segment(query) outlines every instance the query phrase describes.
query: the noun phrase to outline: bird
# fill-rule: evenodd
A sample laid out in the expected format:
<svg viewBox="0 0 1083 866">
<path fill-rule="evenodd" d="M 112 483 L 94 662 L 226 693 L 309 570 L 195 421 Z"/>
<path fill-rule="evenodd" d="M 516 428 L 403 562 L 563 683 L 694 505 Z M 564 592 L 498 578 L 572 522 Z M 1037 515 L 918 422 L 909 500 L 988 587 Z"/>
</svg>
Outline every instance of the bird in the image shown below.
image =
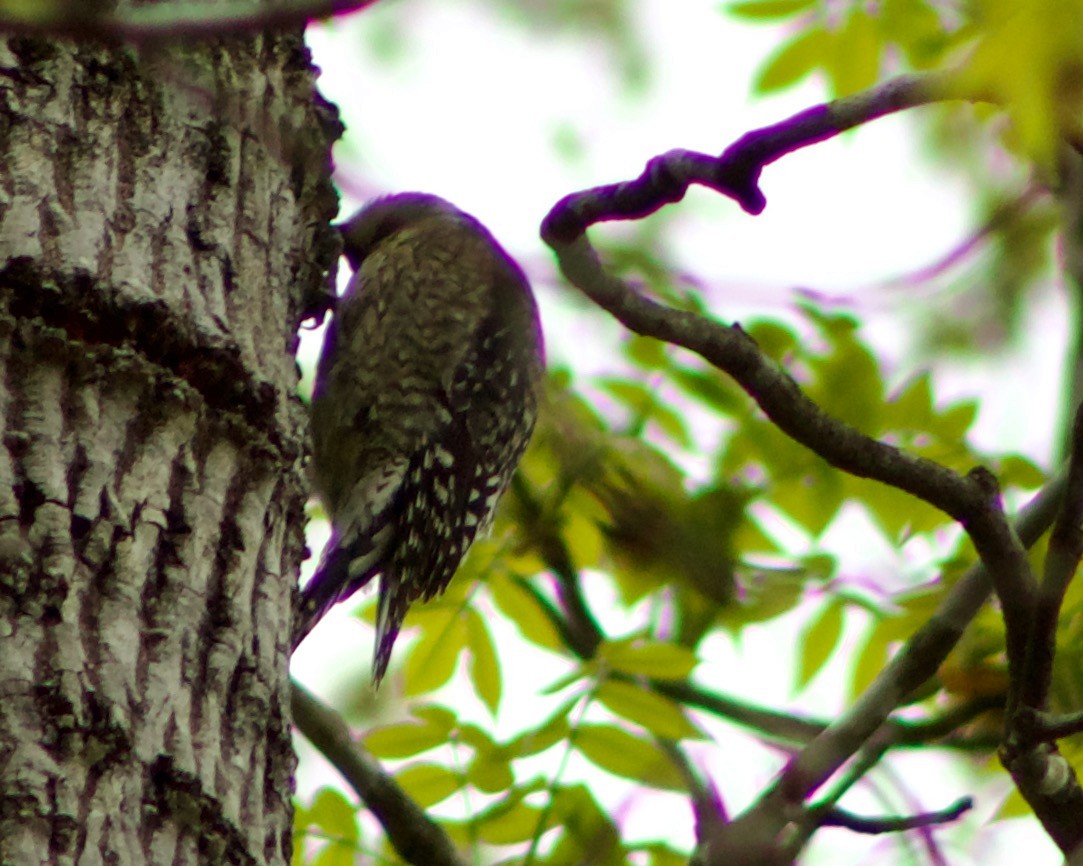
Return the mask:
<svg viewBox="0 0 1083 866">
<path fill-rule="evenodd" d="M 412 192 L 377 198 L 339 226 L 345 257 L 354 272 L 325 332 L 311 403 L 312 481 L 331 521 L 331 538 L 312 579 L 303 588 L 294 618 L 293 649 L 335 603 L 345 600 L 378 576 L 379 583 L 373 675 L 377 687 L 386 673 L 396 638 L 411 604 L 443 593 L 474 539 L 484 533 L 528 443 L 535 424 L 544 377 L 545 349 L 537 306 L 526 274 L 479 221 L 438 196 Z"/>
</svg>

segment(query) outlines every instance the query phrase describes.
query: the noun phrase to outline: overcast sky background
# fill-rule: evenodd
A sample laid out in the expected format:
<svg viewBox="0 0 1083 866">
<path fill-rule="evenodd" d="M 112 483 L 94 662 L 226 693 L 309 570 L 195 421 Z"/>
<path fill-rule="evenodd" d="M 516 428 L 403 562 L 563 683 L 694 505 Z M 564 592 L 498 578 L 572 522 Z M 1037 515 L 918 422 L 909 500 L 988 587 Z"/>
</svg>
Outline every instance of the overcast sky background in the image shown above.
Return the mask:
<svg viewBox="0 0 1083 866">
<path fill-rule="evenodd" d="M 676 147 L 716 153 L 751 128 L 773 123 L 824 99 L 824 88 L 814 80 L 782 96 L 756 101 L 748 88 L 756 66 L 779 44 L 781 31 L 727 19 L 713 0 L 640 0 L 639 30 L 653 70 L 647 93 L 631 97 L 624 90 L 603 47 L 568 36 L 532 33 L 497 19 L 481 3 L 391 0 L 308 32 L 324 95 L 340 107 L 349 131 L 336 150 L 346 214 L 371 195 L 414 189 L 437 193 L 481 219 L 530 273 L 539 297 L 551 361 L 584 370 L 612 369 L 618 329 L 583 306 L 557 278 L 550 255 L 538 237 L 538 224 L 552 204 L 570 191 L 636 176 L 650 157 Z M 854 300 L 872 339 L 900 379 L 917 372 L 897 321 L 916 300 L 883 284 L 940 258 L 965 236 L 972 221 L 963 186 L 924 157 L 907 118 L 892 117 L 788 157 L 766 169 L 762 183 L 769 204 L 761 217 L 749 217 L 728 201 L 701 190 L 688 195 L 668 236 L 678 259 L 706 284 L 715 314 L 726 320 L 787 313 L 797 299 L 796 288 Z M 1018 448 L 1043 462 L 1051 430 L 1032 419 L 1045 418 L 1056 398 L 1063 340 L 1059 299 L 1051 292 L 1035 336 L 992 369 L 959 365 L 937 378 L 949 395 L 994 394 L 983 406 L 977 441 L 991 449 Z M 704 649 L 724 678 L 712 686 L 770 705 L 827 714 L 838 710 L 837 675 L 795 699 L 791 692 L 792 635 L 807 611 L 745 634 L 740 647 L 720 638 Z M 372 638 L 342 610 L 310 637 L 295 656 L 294 674 L 319 693 L 330 694 L 348 671 L 368 670 Z M 774 770 L 755 750 L 755 762 L 727 729 L 728 744 L 692 750 L 718 775 L 730 809 L 738 810 L 757 794 Z M 1014 864 L 1023 849 L 1031 866 L 1061 862 L 1044 836 L 1013 821 L 975 851 L 951 851 L 950 863 Z M 937 784 L 931 792 L 928 756 L 913 755 L 895 765 L 926 808 L 942 808 L 972 787 L 972 779 L 934 767 Z M 834 831 L 810 852 L 805 863 L 872 863 L 891 845 Z M 672 796 L 667 805 L 626 803 L 629 825 L 680 828 L 674 839 L 685 839 L 692 826 L 685 802 Z M 506 707 L 521 705 L 538 680 L 509 677 L 499 730 L 515 727 Z M 971 821 L 985 821 L 995 804 L 994 791 L 976 791 L 982 802 Z M 875 569 L 880 550 L 854 551 L 854 566 Z M 303 766 L 302 790 L 327 778 L 322 767 Z M 572 162 L 557 155 L 557 130 L 579 150 Z M 402 51 L 390 61 L 371 48 L 398 39 Z M 318 335 L 307 335 L 302 361 L 310 364 L 319 348 Z M 318 527 L 310 545 L 318 552 L 323 539 Z M 869 790 L 869 811 L 884 807 Z"/>
</svg>

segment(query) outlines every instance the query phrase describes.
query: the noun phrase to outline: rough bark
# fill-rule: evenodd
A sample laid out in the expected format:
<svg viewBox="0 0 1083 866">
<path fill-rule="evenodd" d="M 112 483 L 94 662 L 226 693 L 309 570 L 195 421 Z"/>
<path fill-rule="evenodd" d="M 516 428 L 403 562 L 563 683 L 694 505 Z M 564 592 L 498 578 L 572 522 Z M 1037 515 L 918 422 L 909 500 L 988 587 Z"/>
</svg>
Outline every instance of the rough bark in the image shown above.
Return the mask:
<svg viewBox="0 0 1083 866">
<path fill-rule="evenodd" d="M 287 863 L 292 769 L 287 662 L 291 595 L 303 549 L 305 415 L 296 397 L 295 336 L 305 312 L 319 306 L 337 244 L 327 225 L 335 210 L 327 150 L 338 123 L 314 94 L 314 73 L 299 35 L 252 35 L 196 45 L 111 46 L 19 37 L 0 43 L 0 782 L 0 864 Z"/>
</svg>

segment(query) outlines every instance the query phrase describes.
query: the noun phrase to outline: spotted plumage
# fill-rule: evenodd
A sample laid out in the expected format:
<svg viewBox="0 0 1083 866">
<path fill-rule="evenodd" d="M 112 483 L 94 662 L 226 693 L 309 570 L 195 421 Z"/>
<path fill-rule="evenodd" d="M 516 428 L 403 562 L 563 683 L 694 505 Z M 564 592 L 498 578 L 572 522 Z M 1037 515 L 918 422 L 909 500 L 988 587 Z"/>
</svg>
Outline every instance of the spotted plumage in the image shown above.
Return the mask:
<svg viewBox="0 0 1083 866">
<path fill-rule="evenodd" d="M 525 275 L 481 224 L 442 199 L 419 193 L 380 198 L 341 226 L 346 257 L 356 272 L 336 307 L 319 362 L 312 404 L 313 482 L 330 515 L 333 535 L 314 578 L 304 588 L 294 631 L 295 647 L 333 604 L 349 597 L 374 577 L 380 576 L 374 679 L 379 682 L 387 668 L 394 642 L 410 604 L 443 592 L 475 536 L 485 531 L 532 432 L 543 371 L 543 347 L 535 304 Z"/>
</svg>

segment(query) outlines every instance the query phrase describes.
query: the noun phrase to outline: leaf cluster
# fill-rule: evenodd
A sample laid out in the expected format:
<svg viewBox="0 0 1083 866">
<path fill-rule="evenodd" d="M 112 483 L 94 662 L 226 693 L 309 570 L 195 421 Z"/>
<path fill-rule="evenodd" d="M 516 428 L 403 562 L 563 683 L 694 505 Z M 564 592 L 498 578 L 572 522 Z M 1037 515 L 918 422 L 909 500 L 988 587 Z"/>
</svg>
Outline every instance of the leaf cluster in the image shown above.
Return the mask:
<svg viewBox="0 0 1083 866">
<path fill-rule="evenodd" d="M 408 718 L 370 730 L 362 742 L 374 756 L 397 767 L 394 778 L 422 807 L 432 808 L 460 847 L 537 863 L 578 863 L 588 850 L 605 862 L 623 863 L 643 846 L 625 839 L 617 814 L 599 800 L 595 785 L 563 771 L 581 758 L 633 791 L 687 792 L 690 772 L 666 745 L 708 737 L 702 709 L 665 686 L 719 678 L 700 658 L 709 638 L 740 632 L 804 605 L 805 625 L 791 649 L 797 689 L 816 678 L 842 646 L 850 611 L 860 611 L 871 622 L 849 672 L 851 693 L 860 691 L 940 599 L 959 563 L 972 560 L 943 514 L 884 485 L 843 475 L 781 434 L 742 391 L 714 369 L 656 340 L 632 336 L 624 342 L 621 372 L 585 378 L 555 371 L 537 435 L 504 502 L 491 539 L 476 545 L 445 595 L 410 611 L 400 660 Z M 1044 475 L 1023 457 L 979 455 L 966 439 L 978 409 L 973 401 L 938 402 L 931 375 L 916 375 L 893 389 L 852 316 L 804 304 L 790 318 L 749 322 L 745 330 L 827 410 L 880 438 L 962 470 L 981 461 L 995 466 L 1006 486 L 1035 487 Z M 889 546 L 919 538 L 948 537 L 909 570 L 910 588 L 875 587 L 843 567 L 846 550 L 830 543 L 830 530 L 858 508 Z M 945 667 L 944 678 L 920 694 L 928 711 L 982 694 L 977 679 L 1003 655 L 1003 629 L 983 618 Z M 509 682 L 527 671 L 545 671 L 530 722 L 505 705 Z M 489 721 L 464 720 L 459 670 L 489 715 Z M 509 737 L 497 737 L 498 721 L 513 714 L 520 729 Z M 671 862 L 673 850 L 665 845 L 651 847 L 648 862 Z M 334 836 L 330 828 L 302 810 L 299 815 Z M 371 601 L 361 615 L 371 620 Z"/>
</svg>

